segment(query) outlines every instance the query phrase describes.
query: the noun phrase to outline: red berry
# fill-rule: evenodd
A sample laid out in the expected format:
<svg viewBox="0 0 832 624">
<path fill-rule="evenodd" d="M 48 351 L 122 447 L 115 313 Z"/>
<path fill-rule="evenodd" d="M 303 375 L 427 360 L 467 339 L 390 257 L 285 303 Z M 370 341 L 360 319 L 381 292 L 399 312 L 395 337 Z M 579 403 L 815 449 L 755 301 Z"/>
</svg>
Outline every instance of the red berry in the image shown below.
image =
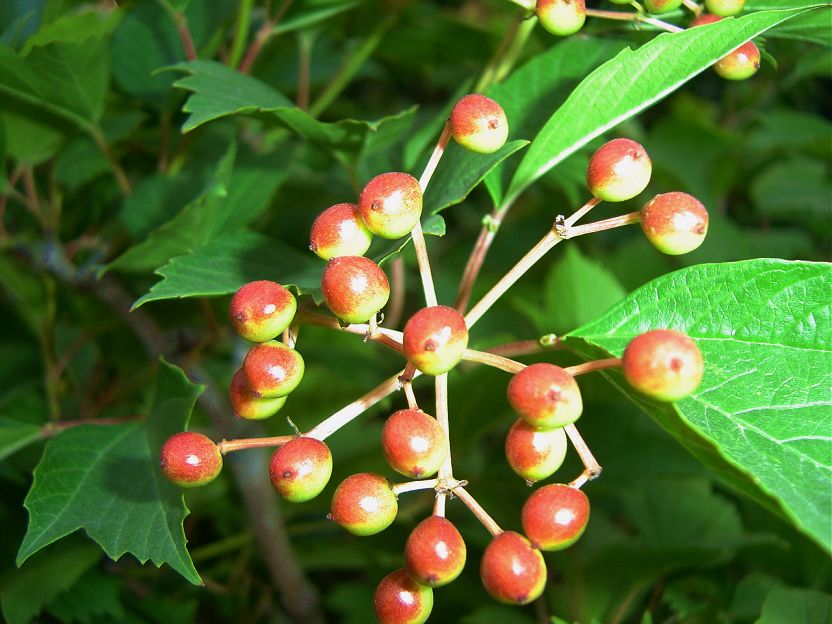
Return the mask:
<svg viewBox="0 0 832 624">
<path fill-rule="evenodd" d="M 423 373 L 430 375 L 439 375 L 452 369 L 462 357 L 468 343 L 468 330 L 464 319 L 458 311 L 447 306 L 440 305 L 424 308 L 418 311 L 407 321 L 403 333 L 403 352 L 408 361 Z"/>
<path fill-rule="evenodd" d="M 760 52 L 758 48 L 752 41 L 748 41 L 715 63 L 713 67 L 717 74 L 725 79 L 732 80 L 744 80 L 749 78 L 757 72 L 760 66 Z"/>
<path fill-rule="evenodd" d="M 391 525 L 398 511 L 397 499 L 388 480 L 383 476 L 372 473 L 358 473 L 347 478 L 337 488 L 333 497 L 329 517 L 348 531 L 356 535 L 363 536 L 377 534 Z"/>
<path fill-rule="evenodd" d="M 660 251 L 666 254 L 675 255 L 687 253 L 696 249 L 703 243 L 707 233 L 709 217 L 707 210 L 694 196 L 680 192 L 670 192 L 656 196 L 641 209 L 641 226 L 648 240 Z"/>
<path fill-rule="evenodd" d="M 436 419 L 417 409 L 405 409 L 395 412 L 386 420 L 382 434 L 382 445 L 385 456 L 391 468 L 404 475 L 417 478 L 430 476 L 436 473 L 447 456 L 448 447 L 445 435 Z"/>
<path fill-rule="evenodd" d="M 230 386 L 229 397 L 233 412 L 237 417 L 255 420 L 269 418 L 279 411 L 287 400 L 287 396 L 272 398 L 262 398 L 257 396 L 248 384 L 243 369 L 239 369 L 232 378 Z"/>
<path fill-rule="evenodd" d="M 508 384 L 507 393 L 509 402 L 521 418 L 534 427 L 543 428 L 557 428 L 575 422 L 582 414 L 582 400 L 579 388 L 573 376 L 561 367 L 547 363 L 540 363 L 530 365 L 515 375 Z"/>
<path fill-rule="evenodd" d="M 508 124 L 506 116 L 501 106 L 495 101 L 485 96 L 477 94 L 470 94 L 461 98 L 455 105 L 450 116 L 450 127 L 453 138 L 461 145 L 467 149 L 479 153 L 487 154 L 497 151 L 505 144 L 508 134 Z"/>
<path fill-rule="evenodd" d="M 375 591 L 374 598 L 374 606 L 377 619 L 380 624 L 423 624 L 429 618 L 433 605 L 433 590 L 429 587 L 419 584 L 410 577 L 405 569 L 399 569 L 389 574 L 380 582 Z"/>
<path fill-rule="evenodd" d="M 682 3 L 682 0 L 644 0 L 644 5 L 648 12 L 658 14 L 666 13 L 674 10 L 680 7 Z"/>
<path fill-rule="evenodd" d="M 561 466 L 566 456 L 567 444 L 566 436 L 563 428 L 543 430 L 535 428 L 519 418 L 509 430 L 505 444 L 505 453 L 511 468 L 530 484 L 548 478 Z"/>
<path fill-rule="evenodd" d="M 653 330 L 640 335 L 633 339 L 625 349 L 622 359 L 622 367 L 625 378 L 637 390 L 655 399 L 666 402 L 677 401 L 687 397 L 699 386 L 703 375 L 703 360 L 699 348 L 691 338 L 682 333 L 671 330 Z"/>
<path fill-rule="evenodd" d="M 745 0 L 705 0 L 705 6 L 706 10 L 713 14 L 720 16 L 732 16 L 741 12 L 745 4 Z"/>
<path fill-rule="evenodd" d="M 297 351 L 277 341 L 270 341 L 256 345 L 249 351 L 244 360 L 242 369 L 248 385 L 257 396 L 269 398 L 282 397 L 293 391 L 299 384 L 303 376 L 305 368 L 303 359 Z"/>
<path fill-rule="evenodd" d="M 536 548 L 547 551 L 561 550 L 569 546 L 579 539 L 587 526 L 590 510 L 589 500 L 581 490 L 564 484 L 553 484 L 542 487 L 531 494 L 522 508 L 522 523 L 524 531 Z"/>
<path fill-rule="evenodd" d="M 618 138 L 603 144 L 591 157 L 587 172 L 587 181 L 590 192 L 596 197 L 606 201 L 617 202 L 629 200 L 642 192 L 650 181 L 652 170 L 652 163 L 645 149 L 637 142 L 624 138 Z"/>
<path fill-rule="evenodd" d="M 371 232 L 384 238 L 395 239 L 408 235 L 419 220 L 422 210 L 422 192 L 417 180 L 406 173 L 391 172 L 379 175 L 368 182 L 361 193 L 359 201 L 359 212 L 364 223 Z"/>
<path fill-rule="evenodd" d="M 720 16 L 711 14 L 701 14 L 693 19 L 690 24 L 690 27 L 695 27 L 714 23 L 722 19 Z"/>
<path fill-rule="evenodd" d="M 495 536 L 485 550 L 481 564 L 481 578 L 486 590 L 497 600 L 504 603 L 522 605 L 533 601 L 541 595 L 545 587 L 547 575 L 545 563 L 539 550 L 535 549 L 527 539 L 516 532 L 506 531 Z"/>
<path fill-rule="evenodd" d="M 240 336 L 253 342 L 262 342 L 274 339 L 290 325 L 295 315 L 297 305 L 295 297 L 284 287 L 274 282 L 263 280 L 248 283 L 241 287 L 232 298 L 230 306 L 230 319 L 233 326 Z"/>
<path fill-rule="evenodd" d="M 363 256 L 371 244 L 372 234 L 367 228 L 359 216 L 357 204 L 341 203 L 327 208 L 317 217 L 312 226 L 310 236 L 310 249 L 322 259 L 327 260 L 333 257 L 346 256 Z"/>
<path fill-rule="evenodd" d="M 405 547 L 405 565 L 412 578 L 421 584 L 436 587 L 445 585 L 457 578 L 464 568 L 467 552 L 466 546 L 458 530 L 448 519 L 438 516 L 430 516 L 418 524 L 409 535 Z"/>
<path fill-rule="evenodd" d="M 288 442 L 273 453 L 270 463 L 270 477 L 273 485 L 283 498 L 291 502 L 305 502 L 317 496 L 326 487 L 332 472 L 332 456 L 329 448 L 324 442 L 308 437 L 298 437 Z"/>
<path fill-rule="evenodd" d="M 208 438 L 201 434 L 193 432 L 181 432 L 170 437 L 161 448 L 160 455 L 160 466 L 163 473 L 170 481 L 183 487 L 195 487 L 204 485 L 214 480 L 220 473 L 223 463 L 222 455 L 216 445 Z"/>
<path fill-rule="evenodd" d="M 585 0 L 537 0 L 535 9 L 539 20 L 542 26 L 551 33 L 560 36 L 567 36 L 576 33 L 583 27 L 586 17 Z"/>
<path fill-rule="evenodd" d="M 324 271 L 321 284 L 322 291 L 328 306 L 337 317 L 347 323 L 365 323 L 387 304 L 390 292 L 389 282 L 383 270 L 373 261 L 360 256 L 343 256 L 330 259 Z"/>
</svg>

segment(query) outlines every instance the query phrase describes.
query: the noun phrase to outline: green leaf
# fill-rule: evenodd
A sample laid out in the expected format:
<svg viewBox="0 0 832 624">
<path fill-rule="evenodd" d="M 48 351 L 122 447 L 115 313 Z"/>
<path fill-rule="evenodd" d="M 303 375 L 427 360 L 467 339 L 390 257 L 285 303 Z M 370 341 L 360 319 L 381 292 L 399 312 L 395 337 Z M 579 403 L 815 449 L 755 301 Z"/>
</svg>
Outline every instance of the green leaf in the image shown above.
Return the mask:
<svg viewBox="0 0 832 624">
<path fill-rule="evenodd" d="M 762 503 L 775 498 L 784 514 L 799 528 L 829 549 L 832 541 L 832 492 L 828 487 L 832 458 L 832 438 L 829 434 L 832 399 L 832 371 L 828 365 L 832 346 L 830 265 L 776 260 L 754 260 L 734 263 L 698 265 L 663 276 L 638 289 L 597 320 L 570 333 L 566 343 L 586 358 L 609 354 L 620 356 L 630 339 L 653 328 L 675 328 L 695 338 L 705 358 L 705 374 L 700 388 L 689 398 L 675 404 L 659 404 L 630 390 L 617 370 L 608 374 L 617 387 L 661 424 L 707 466 Z"/>
<path fill-rule="evenodd" d="M 827 624 L 832 618 L 832 596 L 826 593 L 810 589 L 781 587 L 777 586 L 771 589 L 763 604 L 761 616 L 755 624 Z"/>
<path fill-rule="evenodd" d="M 123 15 L 119 11 L 111 9 L 88 9 L 80 12 L 61 16 L 41 27 L 33 36 L 26 40 L 25 44 L 21 51 L 21 56 L 27 56 L 35 47 L 42 47 L 54 43 L 79 43 L 84 42 L 91 38 L 100 39 L 108 37 L 118 25 Z"/>
<path fill-rule="evenodd" d="M 300 29 L 306 29 L 325 21 L 335 16 L 353 9 L 365 3 L 367 0 L 307 0 L 293 6 L 274 28 L 272 32 L 276 35 Z"/>
<path fill-rule="evenodd" d="M 47 606 L 47 611 L 63 622 L 79 622 L 92 624 L 99 621 L 123 621 L 124 611 L 119 596 L 122 585 L 121 580 L 113 575 L 105 574 L 94 568 L 83 576 L 71 589 L 60 594 Z"/>
<path fill-rule="evenodd" d="M 41 438 L 41 427 L 36 425 L 7 418 L 0 418 L 0 460 L 4 459 L 20 449 Z"/>
<path fill-rule="evenodd" d="M 148 421 L 105 426 L 85 425 L 69 428 L 50 440 L 34 473 L 34 481 L 24 503 L 29 513 L 29 526 L 17 556 L 18 566 L 44 547 L 82 528 L 114 560 L 129 552 L 143 563 L 149 559 L 158 566 L 166 563 L 192 583 L 202 583 L 188 554 L 182 523 L 188 512 L 180 489 L 165 480 L 158 466 L 158 450 L 169 436 L 185 429 L 196 400 L 203 388 L 190 382 L 179 368 L 162 361 L 157 377 L 156 396 Z"/>
<path fill-rule="evenodd" d="M 790 38 L 812 42 L 827 46 L 832 46 L 832 30 L 830 24 L 829 4 L 825 7 L 818 9 L 789 21 L 772 29 L 768 35 L 772 37 Z M 796 8 L 796 3 L 779 0 L 758 0 L 746 5 L 745 10 L 749 12 L 779 9 L 791 9 Z"/>
<path fill-rule="evenodd" d="M 802 223 L 820 232 L 829 232 L 832 221 L 829 198 L 832 197 L 832 180 L 829 176 L 827 162 L 810 158 L 797 157 L 776 162 L 754 177 L 750 191 L 760 215 L 793 223 Z"/>
</svg>

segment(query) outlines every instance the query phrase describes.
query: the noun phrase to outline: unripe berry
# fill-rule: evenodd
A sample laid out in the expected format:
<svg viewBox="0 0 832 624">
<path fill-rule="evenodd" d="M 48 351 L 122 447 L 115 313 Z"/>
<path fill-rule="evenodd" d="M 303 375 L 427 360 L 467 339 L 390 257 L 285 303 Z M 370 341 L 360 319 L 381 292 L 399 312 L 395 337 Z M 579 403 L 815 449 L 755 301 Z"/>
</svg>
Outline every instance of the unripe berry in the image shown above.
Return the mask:
<svg viewBox="0 0 832 624">
<path fill-rule="evenodd" d="M 437 472 L 449 452 L 446 437 L 436 419 L 417 409 L 404 409 L 393 413 L 385 423 L 382 434 L 382 445 L 384 454 L 390 466 L 399 473 L 415 478 L 431 476 Z"/>
<path fill-rule="evenodd" d="M 506 438 L 505 447 L 505 453 L 511 468 L 529 484 L 548 478 L 561 466 L 566 456 L 567 444 L 567 439 L 563 428 L 538 430 L 521 419 L 518 419 L 511 427 Z"/>
<path fill-rule="evenodd" d="M 183 432 L 172 435 L 163 445 L 160 452 L 160 466 L 163 473 L 171 482 L 183 487 L 196 487 L 204 485 L 214 480 L 220 473 L 223 463 L 222 455 L 214 442 L 205 436 L 195 432 Z"/>
<path fill-rule="evenodd" d="M 705 6 L 706 10 L 713 14 L 720 16 L 732 16 L 741 12 L 745 4 L 745 0 L 705 0 Z"/>
<path fill-rule="evenodd" d="M 720 16 L 711 14 L 701 14 L 693 19 L 690 24 L 690 27 L 695 27 L 714 23 L 723 19 Z"/>
<path fill-rule="evenodd" d="M 507 390 L 508 401 L 521 418 L 534 427 L 551 429 L 571 424 L 579 418 L 582 412 L 582 399 L 580 390 L 573 376 L 561 367 L 547 363 L 537 363 L 529 366 L 517 373 L 509 382 Z"/>
<path fill-rule="evenodd" d="M 331 476 L 333 464 L 329 447 L 322 441 L 307 437 L 299 437 L 293 439 L 275 451 L 271 457 L 269 470 L 272 484 L 283 498 L 291 502 L 305 502 L 317 496 L 326 486 Z"/>
<path fill-rule="evenodd" d="M 649 13 L 660 14 L 672 11 L 680 7 L 682 3 L 682 0 L 644 0 L 644 6 Z"/>
<path fill-rule="evenodd" d="M 643 231 L 650 242 L 660 251 L 666 254 L 675 255 L 687 253 L 696 249 L 703 243 L 707 233 L 709 217 L 707 210 L 694 196 L 680 192 L 670 192 L 656 196 L 642 208 L 640 217 Z"/>
<path fill-rule="evenodd" d="M 347 478 L 337 488 L 333 497 L 329 517 L 352 534 L 363 536 L 377 534 L 391 525 L 398 511 L 397 499 L 388 480 L 380 475 L 372 473 L 358 473 Z"/>
<path fill-rule="evenodd" d="M 551 33 L 560 36 L 567 36 L 576 33 L 583 27 L 586 17 L 585 0 L 537 0 L 535 9 L 539 20 L 542 26 Z"/>
<path fill-rule="evenodd" d="M 374 598 L 374 606 L 377 619 L 380 624 L 423 624 L 429 618 L 433 605 L 433 590 L 429 587 L 419 584 L 410 577 L 405 569 L 399 569 L 389 574 L 380 582 L 375 591 Z"/>
<path fill-rule="evenodd" d="M 438 587 L 448 584 L 457 578 L 462 571 L 466 562 L 467 550 L 461 535 L 454 525 L 444 517 L 430 516 L 418 524 L 408 537 L 404 551 L 406 567 L 412 578 L 423 585 Z"/>
<path fill-rule="evenodd" d="M 310 249 L 322 259 L 327 260 L 334 257 L 347 256 L 363 256 L 372 242 L 372 234 L 367 228 L 359 216 L 357 204 L 345 203 L 340 203 L 327 208 L 317 217 L 312 226 L 310 236 Z"/>
<path fill-rule="evenodd" d="M 485 96 L 477 94 L 470 94 L 461 98 L 454 107 L 450 116 L 450 127 L 453 138 L 461 145 L 467 149 L 479 153 L 486 154 L 495 152 L 505 144 L 508 134 L 508 122 L 502 107 L 495 101 Z"/>
<path fill-rule="evenodd" d="M 383 270 L 372 260 L 359 256 L 345 256 L 330 259 L 323 273 L 321 285 L 323 294 L 328 306 L 337 317 L 347 323 L 365 323 L 387 304 L 390 293 L 389 282 Z"/>
<path fill-rule="evenodd" d="M 583 533 L 588 523 L 590 510 L 589 500 L 581 490 L 564 484 L 553 484 L 542 487 L 531 494 L 522 508 L 522 525 L 525 533 L 535 547 L 545 551 L 554 551 L 566 548 L 578 540 Z"/>
<path fill-rule="evenodd" d="M 287 400 L 286 396 L 271 398 L 262 398 L 257 396 L 248 384 L 242 367 L 236 372 L 232 378 L 229 391 L 229 398 L 234 414 L 241 418 L 257 420 L 271 417 L 281 409 Z"/>
<path fill-rule="evenodd" d="M 484 586 L 491 596 L 502 603 L 522 605 L 533 601 L 541 595 L 545 587 L 547 575 L 546 566 L 540 551 L 534 548 L 526 538 L 516 532 L 506 531 L 494 537 L 485 550 L 481 564 L 481 578 Z"/>
<path fill-rule="evenodd" d="M 274 282 L 263 280 L 248 283 L 241 287 L 232 298 L 230 306 L 230 319 L 234 328 L 240 336 L 253 342 L 263 342 L 274 339 L 290 325 L 295 315 L 297 305 L 295 297 L 284 287 Z"/>
<path fill-rule="evenodd" d="M 754 75 L 758 70 L 760 66 L 760 52 L 758 48 L 752 41 L 748 41 L 715 63 L 713 67 L 717 74 L 725 79 L 732 80 L 744 80 Z"/>
<path fill-rule="evenodd" d="M 459 312 L 448 306 L 438 305 L 424 308 L 416 312 L 406 323 L 403 333 L 403 352 L 408 361 L 423 373 L 436 376 L 451 370 L 460 361 L 468 343 L 468 330 L 464 319 Z"/>
<path fill-rule="evenodd" d="M 302 379 L 305 368 L 303 357 L 297 351 L 277 341 L 270 341 L 253 346 L 245 357 L 242 369 L 248 385 L 257 396 L 269 398 L 282 397 L 287 395 L 297 387 Z"/>
<path fill-rule="evenodd" d="M 703 375 L 703 360 L 699 348 L 691 338 L 680 332 L 660 329 L 646 332 L 633 339 L 625 349 L 622 359 L 622 368 L 624 376 L 633 388 L 657 400 L 668 402 L 677 401 L 687 397 L 699 386 Z"/>
<path fill-rule="evenodd" d="M 379 175 L 369 181 L 360 194 L 359 203 L 359 213 L 366 226 L 371 232 L 384 238 L 395 239 L 408 235 L 419 220 L 422 210 L 422 192 L 417 180 L 407 173 L 392 172 Z"/>
<path fill-rule="evenodd" d="M 652 163 L 645 149 L 637 142 L 624 138 L 618 138 L 603 144 L 591 157 L 587 172 L 587 182 L 590 192 L 596 197 L 606 201 L 617 202 L 629 200 L 642 192 L 650 181 L 652 170 Z"/>
</svg>

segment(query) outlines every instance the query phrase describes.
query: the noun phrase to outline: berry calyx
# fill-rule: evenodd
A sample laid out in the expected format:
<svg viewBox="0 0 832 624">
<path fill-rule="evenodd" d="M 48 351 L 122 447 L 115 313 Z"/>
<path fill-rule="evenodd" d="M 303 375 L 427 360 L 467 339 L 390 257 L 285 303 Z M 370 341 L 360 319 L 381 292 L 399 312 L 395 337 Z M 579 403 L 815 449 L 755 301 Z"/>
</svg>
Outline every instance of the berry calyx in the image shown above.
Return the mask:
<svg viewBox="0 0 832 624">
<path fill-rule="evenodd" d="M 749 78 L 757 72 L 760 66 L 760 52 L 758 48 L 751 40 L 744 44 L 716 62 L 713 67 L 716 73 L 726 80 L 744 80 Z"/>
<path fill-rule="evenodd" d="M 271 417 L 281 409 L 287 400 L 286 396 L 271 398 L 263 398 L 256 395 L 249 385 L 242 368 L 235 372 L 230 384 L 229 395 L 230 403 L 235 416 L 246 419 L 257 420 Z"/>
<path fill-rule="evenodd" d="M 296 388 L 302 379 L 305 368 L 304 361 L 300 353 L 278 341 L 269 341 L 254 346 L 245 357 L 242 368 L 246 382 L 257 397 L 273 398 L 286 396 Z"/>
<path fill-rule="evenodd" d="M 603 144 L 591 157 L 587 171 L 587 183 L 590 191 L 595 197 L 606 201 L 617 202 L 629 200 L 643 191 L 649 182 L 652 174 L 652 163 L 644 147 L 634 141 L 624 138 L 618 138 Z"/>
<path fill-rule="evenodd" d="M 508 134 L 508 123 L 505 113 L 500 105 L 495 101 L 485 96 L 477 94 L 470 94 L 461 98 L 455 105 L 451 113 L 449 122 L 452 135 L 456 142 L 470 151 L 486 154 L 495 152 L 505 144 Z"/>
<path fill-rule="evenodd" d="M 422 211 L 422 192 L 418 182 L 414 177 L 405 173 L 391 172 L 377 176 L 369 181 L 360 194 L 358 207 L 361 218 L 368 229 L 373 233 L 387 239 L 396 239 L 407 235 L 418 222 Z"/>
<path fill-rule="evenodd" d="M 548 478 L 561 466 L 566 456 L 567 440 L 564 428 L 550 429 L 538 429 L 519 418 L 511 427 L 506 438 L 505 447 L 505 452 L 508 462 L 513 470 L 530 484 Z"/>
<path fill-rule="evenodd" d="M 223 463 L 222 455 L 214 442 L 204 435 L 194 432 L 182 432 L 173 435 L 165 442 L 160 451 L 160 466 L 163 473 L 171 482 L 183 487 L 196 487 L 204 485 L 214 480 L 220 473 Z"/>
<path fill-rule="evenodd" d="M 560 36 L 567 36 L 576 33 L 583 27 L 586 17 L 586 11 L 585 0 L 537 0 L 535 10 L 541 25 L 550 33 Z"/>
<path fill-rule="evenodd" d="M 449 520 L 440 516 L 430 516 L 418 524 L 409 535 L 404 550 L 406 568 L 412 578 L 421 584 L 433 587 L 438 587 L 448 584 L 457 578 L 464 568 L 467 554 L 466 546 L 458 530 Z"/>
<path fill-rule="evenodd" d="M 503 603 L 521 605 L 534 601 L 541 595 L 546 583 L 547 573 L 545 563 L 539 550 L 535 549 L 528 539 L 515 532 L 506 531 L 494 537 L 485 550 L 481 564 L 481 577 L 484 587 L 492 597 Z"/>
<path fill-rule="evenodd" d="M 448 447 L 445 435 L 435 418 L 417 409 L 403 409 L 392 414 L 385 423 L 382 434 L 382 445 L 384 454 L 390 466 L 399 473 L 415 478 L 431 476 L 438 471 L 448 452 Z"/>
<path fill-rule="evenodd" d="M 305 502 L 314 498 L 325 488 L 331 476 L 333 464 L 329 447 L 322 441 L 307 437 L 298 437 L 290 441 L 275 451 L 271 457 L 269 471 L 272 484 L 283 498 L 291 502 Z"/>
<path fill-rule="evenodd" d="M 433 605 L 433 590 L 429 587 L 420 584 L 411 578 L 405 569 L 399 569 L 385 576 L 377 587 L 374 594 L 374 608 L 379 624 L 423 624 L 429 618 Z"/>
<path fill-rule="evenodd" d="M 681 192 L 671 192 L 657 195 L 641 209 L 641 225 L 646 237 L 661 252 L 671 255 L 680 255 L 697 249 L 703 242 L 707 233 L 709 217 L 707 210 L 701 202 L 691 195 Z"/>
<path fill-rule="evenodd" d="M 237 333 L 245 339 L 254 342 L 263 342 L 274 339 L 290 325 L 295 316 L 297 305 L 295 297 L 284 287 L 272 281 L 262 280 L 247 283 L 239 289 L 232 298 L 229 313 L 231 323 Z"/>
<path fill-rule="evenodd" d="M 357 204 L 345 203 L 339 203 L 328 208 L 321 213 L 312 224 L 310 235 L 310 249 L 319 257 L 325 260 L 335 257 L 344 256 L 363 256 L 372 242 L 372 235 L 360 217 Z"/>
<path fill-rule="evenodd" d="M 329 308 L 338 318 L 347 323 L 365 323 L 387 304 L 390 293 L 390 286 L 385 273 L 374 261 L 360 256 L 343 256 L 330 259 L 323 273 L 321 284 L 323 295 Z"/>
<path fill-rule="evenodd" d="M 377 534 L 391 525 L 398 511 L 397 499 L 388 480 L 383 476 L 372 473 L 358 473 L 347 478 L 338 486 L 333 496 L 329 517 L 354 535 L 364 536 Z"/>
<path fill-rule="evenodd" d="M 588 523 L 590 510 L 589 500 L 581 490 L 564 484 L 551 484 L 543 487 L 532 493 L 523 506 L 521 514 L 523 530 L 535 547 L 545 551 L 554 551 L 566 548 L 578 540 L 583 533 Z"/>
<path fill-rule="evenodd" d="M 403 352 L 408 361 L 423 373 L 436 376 L 449 371 L 460 361 L 468 343 L 468 330 L 464 319 L 458 311 L 448 306 L 439 305 L 424 308 L 416 312 L 407 322 L 403 331 Z"/>
<path fill-rule="evenodd" d="M 547 363 L 537 363 L 527 367 L 515 375 L 508 384 L 507 391 L 508 401 L 521 418 L 534 427 L 550 429 L 564 426 L 575 422 L 582 413 L 582 399 L 579 387 L 573 376 L 561 367 Z"/>
<path fill-rule="evenodd" d="M 666 13 L 674 10 L 680 7 L 682 3 L 682 0 L 644 0 L 644 7 L 649 13 L 658 14 Z"/>
<path fill-rule="evenodd" d="M 622 357 L 622 368 L 624 376 L 633 388 L 655 399 L 666 402 L 677 401 L 687 397 L 697 389 L 703 376 L 703 358 L 698 346 L 689 336 L 677 331 L 664 329 L 649 331 L 634 338 L 627 346 Z"/>
<path fill-rule="evenodd" d="M 732 16 L 741 12 L 745 4 L 745 0 L 705 0 L 705 6 L 706 10 L 713 14 L 720 16 Z"/>
</svg>

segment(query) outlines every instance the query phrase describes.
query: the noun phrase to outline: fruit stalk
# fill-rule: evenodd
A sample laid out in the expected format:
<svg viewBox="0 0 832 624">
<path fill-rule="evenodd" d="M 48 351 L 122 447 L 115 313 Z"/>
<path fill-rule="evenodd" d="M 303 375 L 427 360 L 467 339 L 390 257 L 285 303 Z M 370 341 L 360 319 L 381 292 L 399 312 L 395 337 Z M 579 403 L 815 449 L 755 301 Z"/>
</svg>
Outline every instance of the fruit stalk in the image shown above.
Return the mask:
<svg viewBox="0 0 832 624">
<path fill-rule="evenodd" d="M 433 479 L 423 480 L 404 482 L 406 483 L 393 484 L 392 489 L 395 495 L 398 496 L 403 493 L 429 489 L 435 489 L 439 483 L 439 479 L 435 478 Z"/>
<path fill-rule="evenodd" d="M 228 440 L 223 439 L 221 442 L 217 443 L 217 447 L 220 453 L 224 455 L 231 452 L 252 448 L 275 447 L 280 447 L 296 437 L 293 435 L 287 435 L 283 436 L 254 438 L 248 438 Z"/>
<path fill-rule="evenodd" d="M 588 446 L 578 431 L 574 424 L 568 424 L 564 429 L 585 467 L 584 471 L 574 480 L 569 485 L 576 488 L 580 488 L 588 481 L 596 478 L 602 473 L 602 468 L 590 450 Z"/>
<path fill-rule="evenodd" d="M 627 214 L 606 219 L 583 225 L 572 227 L 568 230 L 567 238 L 574 238 L 578 236 L 594 233 L 628 225 L 638 223 L 641 218 L 641 212 L 632 212 Z"/>
<path fill-rule="evenodd" d="M 635 13 L 600 10 L 592 9 L 586 8 L 586 16 L 612 20 L 642 22 L 653 25 L 658 28 L 672 33 L 685 31 L 685 29 L 655 18 L 650 17 L 641 13 Z"/>
<path fill-rule="evenodd" d="M 452 464 L 450 447 L 449 428 L 448 391 L 448 386 L 447 373 L 436 376 L 435 383 L 436 413 L 437 421 L 444 434 L 448 452 L 442 464 L 439 469 L 438 475 L 439 479 L 452 479 Z M 445 517 L 446 492 L 439 491 L 436 497 L 434 507 L 434 515 Z"/>
<path fill-rule="evenodd" d="M 503 532 L 501 528 L 476 500 L 462 485 L 459 485 L 452 489 L 453 494 L 462 501 L 489 532 L 493 537 Z"/>
</svg>

